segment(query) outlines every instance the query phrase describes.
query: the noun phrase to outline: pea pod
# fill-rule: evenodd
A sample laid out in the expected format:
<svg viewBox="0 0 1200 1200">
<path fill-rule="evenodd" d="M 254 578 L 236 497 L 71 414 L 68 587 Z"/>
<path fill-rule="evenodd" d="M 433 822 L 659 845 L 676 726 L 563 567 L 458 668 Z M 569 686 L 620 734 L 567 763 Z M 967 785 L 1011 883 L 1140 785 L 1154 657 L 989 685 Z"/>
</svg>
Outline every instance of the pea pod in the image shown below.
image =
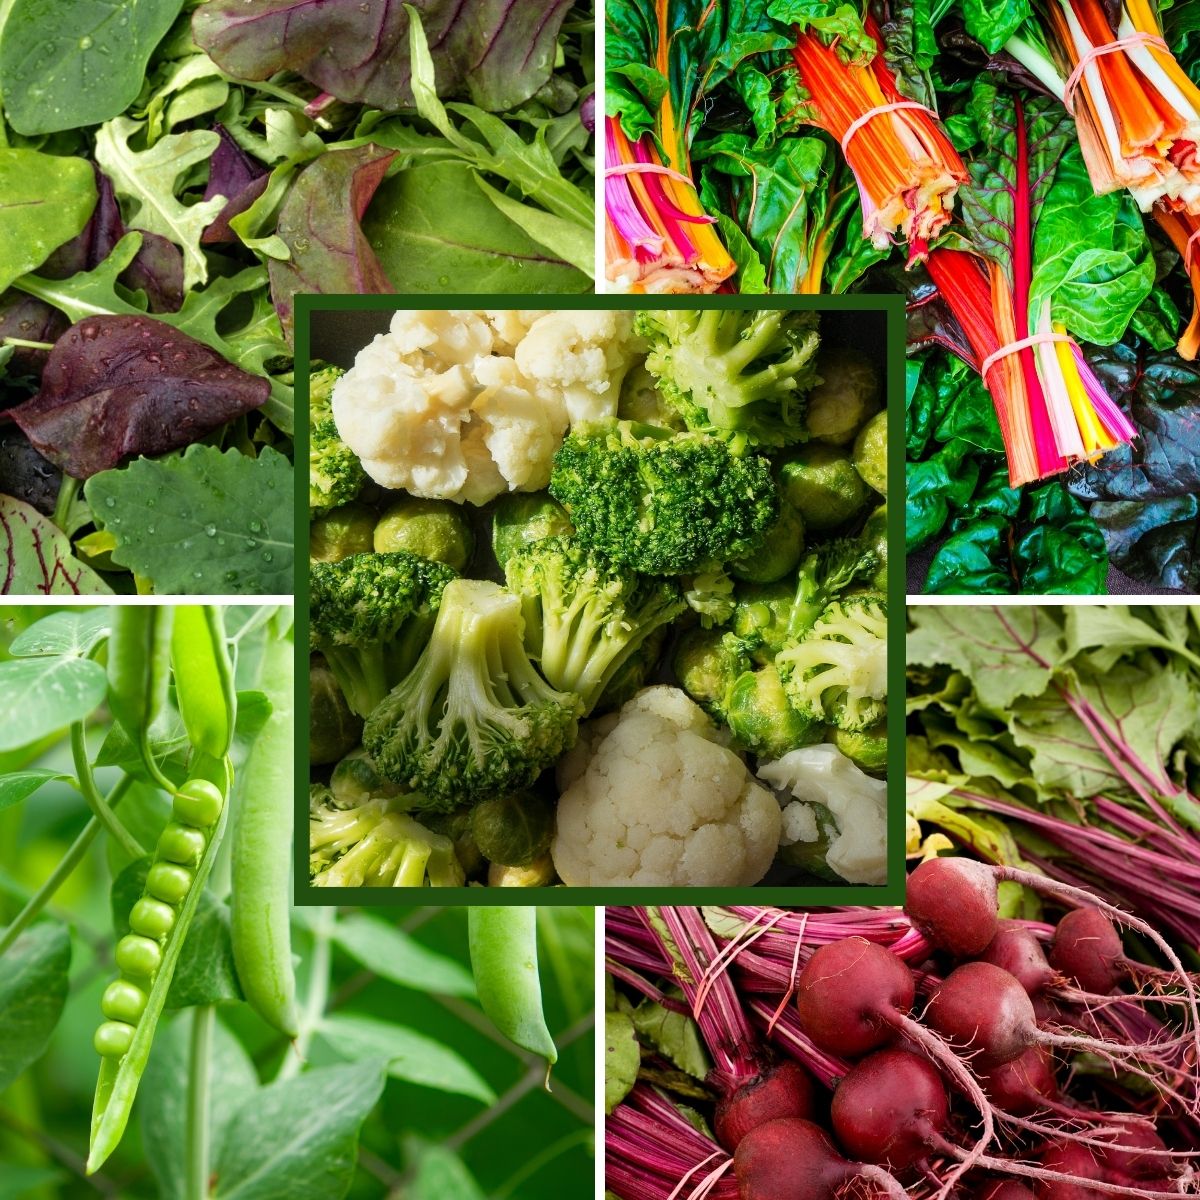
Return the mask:
<svg viewBox="0 0 1200 1200">
<path fill-rule="evenodd" d="M 181 787 L 173 805 L 173 821 L 165 828 L 147 877 L 145 889 L 130 914 L 131 932 L 117 943 L 116 960 L 122 975 L 105 989 L 101 1004 L 105 1020 L 96 1031 L 95 1048 L 102 1057 L 94 1104 L 87 1172 L 92 1173 L 100 1167 L 118 1145 L 125 1130 L 178 959 L 214 861 L 227 818 L 228 806 L 223 802 L 232 781 L 228 761 L 197 752 L 188 782 Z M 198 824 L 198 818 L 212 818 L 207 824 Z"/>
<path fill-rule="evenodd" d="M 297 1037 L 298 1027 L 290 935 L 290 897 L 294 803 L 293 710 L 294 652 L 291 639 L 272 640 L 264 652 L 262 677 L 273 711 L 256 738 L 239 780 L 231 816 L 231 929 L 233 954 L 242 990 L 248 1002 L 265 1021 L 290 1037 Z"/>
<path fill-rule="evenodd" d="M 175 679 L 177 704 L 189 739 L 193 746 L 216 758 L 223 758 L 228 752 L 233 736 L 235 705 L 233 677 L 220 611 L 214 606 L 189 606 L 177 607 L 171 638 L 171 656 Z"/>
<path fill-rule="evenodd" d="M 467 909 L 470 954 L 478 996 L 484 1011 L 499 1031 L 516 1045 L 542 1057 L 551 1065 L 557 1060 L 557 1050 L 544 1016 L 537 958 L 536 920 L 537 910 L 532 906 L 474 906 Z"/>
<path fill-rule="evenodd" d="M 113 716 L 137 748 L 151 776 L 162 786 L 170 786 L 153 759 L 150 742 L 150 729 L 165 707 L 170 675 L 170 649 L 174 610 L 167 606 L 135 605 L 125 604 L 114 608 L 108 650 L 108 703 Z"/>
</svg>

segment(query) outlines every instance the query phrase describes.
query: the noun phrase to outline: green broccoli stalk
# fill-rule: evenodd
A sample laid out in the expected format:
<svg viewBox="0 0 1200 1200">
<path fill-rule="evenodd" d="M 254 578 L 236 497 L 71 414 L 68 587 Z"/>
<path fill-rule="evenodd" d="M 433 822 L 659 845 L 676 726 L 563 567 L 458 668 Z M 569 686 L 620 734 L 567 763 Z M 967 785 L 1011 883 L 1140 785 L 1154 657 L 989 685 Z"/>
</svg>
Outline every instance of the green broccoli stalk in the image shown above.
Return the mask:
<svg viewBox="0 0 1200 1200">
<path fill-rule="evenodd" d="M 352 808 L 340 808 L 330 789 L 321 785 L 310 786 L 310 881 L 316 886 L 374 886 L 385 887 L 462 886 L 466 878 L 449 839 L 426 829 L 410 816 L 393 810 L 398 801 L 382 798 L 368 800 Z M 415 799 L 406 795 L 405 804 Z"/>
<path fill-rule="evenodd" d="M 808 435 L 805 420 L 808 390 L 819 382 L 815 360 L 819 339 L 816 314 L 773 309 L 754 311 L 724 310 L 667 310 L 639 312 L 634 327 L 651 346 L 645 365 L 658 379 L 659 391 L 682 416 L 689 429 L 721 435 L 743 435 L 751 444 L 778 447 L 805 440 Z"/>
<path fill-rule="evenodd" d="M 415 806 L 444 811 L 527 786 L 574 741 L 581 704 L 578 695 L 554 690 L 536 671 L 525 648 L 520 598 L 493 582 L 458 578 L 445 585 L 431 637 L 417 663 L 366 720 L 363 743 L 383 774 L 424 794 Z"/>
<path fill-rule="evenodd" d="M 386 694 L 411 668 L 427 639 L 444 587 L 458 575 L 449 567 L 403 550 L 389 553 L 360 553 L 333 563 L 314 562 L 310 566 L 310 650 L 322 652 L 352 711 L 365 718 L 383 699 Z"/>
<path fill-rule="evenodd" d="M 799 641 L 782 649 L 775 661 L 789 700 L 801 716 L 851 732 L 865 731 L 885 718 L 887 695 L 887 622 L 886 603 L 880 596 L 856 595 L 831 603 Z"/>
<path fill-rule="evenodd" d="M 550 491 L 567 509 L 581 541 L 613 561 L 650 575 L 690 574 L 743 555 L 758 547 L 779 515 L 779 495 L 766 458 L 739 452 L 738 445 L 698 433 L 674 434 L 656 427 L 620 422 L 582 424 L 574 428 L 555 456 Z"/>
<path fill-rule="evenodd" d="M 345 373 L 338 367 L 326 366 L 314 371 L 309 378 L 310 439 L 309 446 L 309 507 L 312 514 L 317 515 L 356 499 L 365 482 L 366 474 L 358 458 L 340 437 L 332 413 L 332 395 L 334 384 Z"/>
<path fill-rule="evenodd" d="M 521 598 L 527 650 L 551 685 L 560 691 L 577 693 L 582 699 L 584 715 L 590 713 L 611 679 L 651 632 L 676 618 L 686 607 L 679 586 L 674 581 L 641 576 L 585 549 L 573 538 L 551 537 L 530 544 L 507 559 L 505 570 L 508 587 Z"/>
</svg>

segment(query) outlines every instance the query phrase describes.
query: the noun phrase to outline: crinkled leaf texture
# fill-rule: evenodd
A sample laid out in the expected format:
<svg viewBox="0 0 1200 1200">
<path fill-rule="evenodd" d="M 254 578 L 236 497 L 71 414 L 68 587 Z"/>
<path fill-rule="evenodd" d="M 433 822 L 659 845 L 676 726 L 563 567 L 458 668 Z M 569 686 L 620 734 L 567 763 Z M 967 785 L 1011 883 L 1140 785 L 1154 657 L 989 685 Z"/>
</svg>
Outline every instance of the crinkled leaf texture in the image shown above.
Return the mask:
<svg viewBox="0 0 1200 1200">
<path fill-rule="evenodd" d="M 150 317 L 114 315 L 91 317 L 80 322 L 58 340 L 43 371 L 41 391 L 8 413 L 44 457 L 74 478 L 85 479 L 114 466 L 130 455 L 159 455 L 195 442 L 238 416 L 264 405 L 270 391 L 268 380 L 242 371 L 206 345 Z"/>
<path fill-rule="evenodd" d="M 412 106 L 409 54 L 409 16 L 403 0 L 214 0 L 199 7 L 192 20 L 195 41 L 226 71 L 238 77 L 259 80 L 281 71 L 294 71 L 343 101 L 364 103 L 389 111 Z M 493 112 L 522 104 L 546 82 L 553 68 L 558 34 L 569 7 L 569 0 L 474 0 L 465 6 L 460 0 L 413 0 L 429 38 L 442 95 L 466 94 L 475 103 Z"/>
<path fill-rule="evenodd" d="M 195 443 L 182 456 L 158 460 L 138 459 L 119 470 L 99 473 L 87 482 L 84 492 L 99 527 L 112 533 L 118 544 L 112 552 L 113 561 L 153 583 L 156 594 L 229 594 L 288 595 L 293 589 L 294 535 L 293 471 L 289 460 L 267 446 L 253 459 L 232 448 L 226 451 Z"/>
<path fill-rule="evenodd" d="M 49 520 L 29 505 L 10 496 L 0 497 L 0 595 L 91 595 L 110 594 L 111 590 L 97 574 L 73 557 L 69 539 Z"/>
<path fill-rule="evenodd" d="M 304 169 L 289 191 L 279 214 L 277 233 L 291 252 L 287 261 L 272 259 L 269 265 L 272 298 L 287 337 L 292 337 L 294 293 L 301 291 L 316 293 L 387 293 L 393 290 L 359 223 L 396 153 L 370 144 L 324 154 Z"/>
</svg>

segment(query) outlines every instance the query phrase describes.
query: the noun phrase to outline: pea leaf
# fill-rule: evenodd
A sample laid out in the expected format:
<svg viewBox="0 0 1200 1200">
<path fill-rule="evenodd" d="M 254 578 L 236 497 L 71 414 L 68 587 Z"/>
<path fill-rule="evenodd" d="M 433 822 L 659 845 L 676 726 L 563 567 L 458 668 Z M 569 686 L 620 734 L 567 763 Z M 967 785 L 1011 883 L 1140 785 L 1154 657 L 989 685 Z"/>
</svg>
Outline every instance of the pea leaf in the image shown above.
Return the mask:
<svg viewBox="0 0 1200 1200">
<path fill-rule="evenodd" d="M 19 803 L 34 793 L 50 780 L 71 780 L 72 776 L 44 768 L 28 768 L 24 770 L 0 776 L 0 811 Z"/>
<path fill-rule="evenodd" d="M 340 1057 L 356 1061 L 369 1060 L 384 1061 L 391 1077 L 438 1090 L 471 1097 L 489 1105 L 496 1100 L 495 1093 L 483 1078 L 453 1049 L 419 1032 L 372 1017 L 346 1014 L 331 1014 L 322 1019 L 318 1032 Z"/>
<path fill-rule="evenodd" d="M 271 387 L 264 378 L 244 372 L 205 345 L 151 317 L 114 315 L 87 318 L 58 339 L 43 371 L 41 391 L 6 414 L 20 426 L 37 450 L 65 473 L 82 480 L 112 468 L 131 455 L 160 455 L 197 441 L 265 403 Z"/>
<path fill-rule="evenodd" d="M 116 6 L 109 0 L 12 0 L 0 45 L 0 89 L 10 123 L 20 134 L 34 135 L 94 125 L 122 113 L 137 97 L 152 52 L 183 7 L 183 0 L 129 0 Z"/>
<path fill-rule="evenodd" d="M 29 505 L 12 497 L 0 495 L 0 568 L 3 572 L 0 595 L 92 595 L 111 594 L 111 589 L 90 569 L 73 557 L 69 538 L 49 520 Z"/>
<path fill-rule="evenodd" d="M 355 1171 L 359 1130 L 381 1095 L 386 1076 L 378 1062 L 319 1068 L 246 1094 L 232 1106 L 224 1139 L 215 1154 L 213 1200 L 276 1200 L 282 1194 L 293 1200 L 325 1200 L 346 1195 Z"/>
<path fill-rule="evenodd" d="M 106 689 L 105 669 L 99 664 L 86 658 L 56 657 L 12 660 L 0 664 L 0 750 L 9 750 L 28 745 L 38 739 L 88 715 L 103 701 Z"/>
<path fill-rule="evenodd" d="M 196 130 L 165 136 L 150 147 L 139 151 L 129 144 L 146 124 L 121 115 L 103 124 L 96 135 L 95 156 L 99 165 L 110 178 L 118 195 L 127 201 L 126 222 L 163 237 L 179 246 L 184 254 L 184 288 L 189 290 L 208 279 L 208 264 L 200 245 L 205 230 L 224 208 L 225 197 L 217 196 L 186 205 L 177 196 L 183 178 L 195 165 L 208 162 L 219 144 L 219 135 L 208 130 Z"/>
<path fill-rule="evenodd" d="M 424 1145 L 418 1153 L 416 1173 L 407 1192 L 409 1200 L 485 1200 L 485 1193 L 459 1155 L 442 1146 Z"/>
<path fill-rule="evenodd" d="M 80 233 L 87 223 L 96 203 L 97 192 L 92 167 L 85 159 L 44 154 L 30 149 L 0 148 L 0 293 L 16 279 L 41 265 L 53 251 Z"/>
<path fill-rule="evenodd" d="M 475 998 L 476 991 L 472 975 L 461 964 L 426 947 L 392 924 L 360 912 L 339 922 L 335 930 L 335 937 L 340 947 L 365 967 L 398 985 L 439 994 Z"/>
<path fill-rule="evenodd" d="M 290 594 L 293 586 L 294 534 L 291 463 L 279 453 L 265 446 L 256 459 L 237 452 L 194 443 L 182 456 L 160 460 L 138 459 L 120 470 L 101 472 L 88 480 L 84 490 L 98 526 L 118 538 L 113 561 L 152 582 L 157 594 Z"/>
<path fill-rule="evenodd" d="M 68 929 L 58 924 L 42 923 L 23 933 L 4 954 L 4 971 L 0 975 L 0 1024 L 5 1032 L 0 1042 L 0 1091 L 4 1090 L 32 1063 L 42 1054 L 60 1018 L 68 994 L 71 945 Z"/>
<path fill-rule="evenodd" d="M 98 643 L 108 636 L 111 625 L 110 610 L 102 607 L 49 614 L 22 631 L 9 645 L 9 653 L 15 657 L 33 657 L 51 655 L 87 656 Z"/>
</svg>

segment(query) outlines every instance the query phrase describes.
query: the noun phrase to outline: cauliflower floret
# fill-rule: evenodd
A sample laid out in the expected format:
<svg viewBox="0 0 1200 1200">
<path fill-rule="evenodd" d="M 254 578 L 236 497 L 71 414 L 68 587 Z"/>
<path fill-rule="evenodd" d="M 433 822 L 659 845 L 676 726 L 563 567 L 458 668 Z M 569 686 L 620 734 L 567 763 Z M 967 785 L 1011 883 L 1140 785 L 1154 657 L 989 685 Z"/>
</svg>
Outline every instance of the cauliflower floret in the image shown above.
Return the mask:
<svg viewBox="0 0 1200 1200">
<path fill-rule="evenodd" d="M 560 764 L 560 779 L 568 782 L 559 800 L 556 835 L 551 850 L 558 874 L 567 885 L 747 886 L 758 882 L 769 869 L 779 842 L 782 815 L 774 796 L 756 784 L 737 754 L 713 740 L 711 722 L 679 689 L 658 687 L 644 690 L 622 708 L 615 722 L 605 716 L 606 730 L 600 737 L 585 727 L 579 740 L 583 749 Z"/>
<path fill-rule="evenodd" d="M 547 314 L 549 310 L 485 310 L 482 314 L 494 331 L 496 343 L 495 350 L 499 353 L 511 356 L 516 347 L 536 321 Z"/>
<path fill-rule="evenodd" d="M 788 791 L 802 805 L 822 805 L 833 815 L 838 831 L 826 855 L 827 864 L 847 882 L 877 885 L 887 882 L 887 783 L 867 775 L 831 743 L 796 749 L 776 761 L 759 765 L 758 776 L 777 790 Z M 801 829 L 798 817 L 788 818 L 787 833 Z M 798 835 L 790 841 L 806 841 L 814 839 Z"/>
<path fill-rule="evenodd" d="M 458 503 L 468 503 L 480 506 L 508 490 L 508 485 L 491 454 L 486 441 L 486 428 L 481 421 L 472 421 L 467 427 L 460 444 L 461 451 L 466 467 L 465 479 L 459 490 L 446 498 Z"/>
<path fill-rule="evenodd" d="M 476 376 L 485 386 L 473 405 L 474 414 L 484 425 L 484 441 L 509 490 L 532 491 L 547 487 L 550 477 L 553 457 L 567 430 L 567 412 L 561 401 L 535 396 L 513 359 L 491 356 L 476 363 Z"/>
<path fill-rule="evenodd" d="M 401 310 L 394 315 L 388 330 L 398 350 L 412 366 L 438 371 L 451 364 L 468 366 L 476 359 L 492 352 L 494 340 L 493 330 L 481 314 L 465 310 Z"/>
<path fill-rule="evenodd" d="M 634 357 L 633 313 L 626 311 L 594 311 L 564 310 L 545 314 L 533 323 L 514 351 L 520 371 L 537 385 L 540 395 L 562 395 L 571 424 L 614 417 L 622 380 Z"/>
</svg>

